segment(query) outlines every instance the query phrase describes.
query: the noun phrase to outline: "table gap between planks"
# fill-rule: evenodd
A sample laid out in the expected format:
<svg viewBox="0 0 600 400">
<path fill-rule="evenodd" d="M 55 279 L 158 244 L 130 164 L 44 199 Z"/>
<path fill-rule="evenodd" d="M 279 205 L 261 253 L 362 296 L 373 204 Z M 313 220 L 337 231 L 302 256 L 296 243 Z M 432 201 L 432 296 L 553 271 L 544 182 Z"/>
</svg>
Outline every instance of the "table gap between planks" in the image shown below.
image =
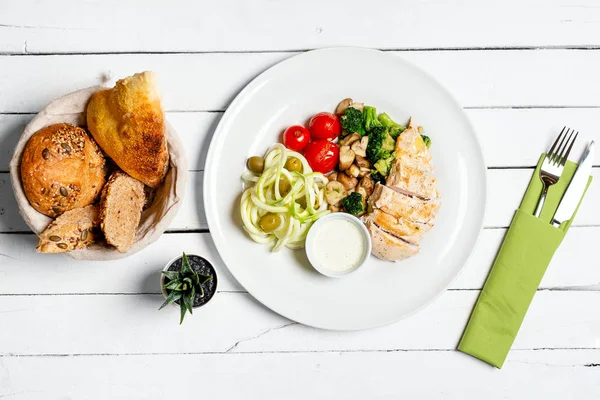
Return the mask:
<svg viewBox="0 0 600 400">
<path fill-rule="evenodd" d="M 312 397 L 359 398 L 369 394 L 383 398 L 428 398 L 443 394 L 448 398 L 517 396 L 592 398 L 600 394 L 600 269 L 595 249 L 600 238 L 599 189 L 593 184 L 574 224 L 546 274 L 504 369 L 500 372 L 454 350 L 513 213 L 519 203 L 538 157 L 563 125 L 573 125 L 589 139 L 599 140 L 600 113 L 600 7 L 595 1 L 505 1 L 495 6 L 472 0 L 456 4 L 449 2 L 379 1 L 368 7 L 376 16 L 368 16 L 362 3 L 303 2 L 235 1 L 203 3 L 146 1 L 144 18 L 132 21 L 140 5 L 121 1 L 35 3 L 29 0 L 0 4 L 0 397 L 45 398 L 144 398 L 187 396 L 192 385 L 172 383 L 205 377 L 207 394 L 224 398 L 245 396 L 297 398 Z M 447 86 L 463 105 L 476 128 L 488 168 L 488 207 L 483 234 L 464 272 L 441 298 L 417 315 L 387 327 L 360 332 L 329 332 L 298 325 L 263 308 L 236 282 L 219 259 L 208 232 L 202 204 L 202 183 L 205 157 L 212 134 L 224 111 L 241 88 L 263 70 L 303 50 L 338 45 L 355 45 L 382 49 L 420 65 Z M 35 238 L 18 214 L 7 172 L 12 150 L 24 126 L 48 101 L 77 89 L 114 80 L 142 70 L 158 71 L 167 117 L 180 134 L 188 151 L 191 172 L 185 201 L 170 230 L 154 246 L 127 259 L 109 263 L 77 262 L 67 257 L 35 254 Z M 179 327 L 175 310 L 159 311 L 158 271 L 175 252 L 194 251 L 214 260 L 220 279 L 220 294 Z M 582 139 L 573 154 L 581 154 Z"/>
</svg>

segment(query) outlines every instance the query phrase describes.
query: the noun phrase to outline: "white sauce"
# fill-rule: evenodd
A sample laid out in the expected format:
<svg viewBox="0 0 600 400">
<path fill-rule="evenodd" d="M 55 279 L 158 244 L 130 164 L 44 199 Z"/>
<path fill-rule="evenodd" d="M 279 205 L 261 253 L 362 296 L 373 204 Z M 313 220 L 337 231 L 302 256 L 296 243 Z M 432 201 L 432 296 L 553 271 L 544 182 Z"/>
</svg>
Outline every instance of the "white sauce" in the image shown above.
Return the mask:
<svg viewBox="0 0 600 400">
<path fill-rule="evenodd" d="M 349 271 L 358 266 L 362 261 L 366 251 L 366 241 L 360 228 L 350 221 L 339 219 L 333 219 L 323 222 L 314 238 L 314 251 L 317 262 L 321 268 L 338 273 Z"/>
</svg>

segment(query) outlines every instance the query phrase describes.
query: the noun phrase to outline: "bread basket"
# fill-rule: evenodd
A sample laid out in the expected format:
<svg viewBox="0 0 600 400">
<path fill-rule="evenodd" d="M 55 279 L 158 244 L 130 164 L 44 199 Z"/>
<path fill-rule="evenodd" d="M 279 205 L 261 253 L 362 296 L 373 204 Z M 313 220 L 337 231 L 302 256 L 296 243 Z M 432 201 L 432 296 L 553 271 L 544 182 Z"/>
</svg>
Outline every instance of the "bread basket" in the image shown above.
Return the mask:
<svg viewBox="0 0 600 400">
<path fill-rule="evenodd" d="M 167 143 L 170 160 L 169 169 L 164 180 L 156 190 L 155 196 L 151 206 L 143 212 L 136 234 L 136 241 L 127 253 L 121 253 L 114 248 L 103 243 L 94 244 L 87 248 L 64 253 L 76 259 L 101 261 L 120 259 L 131 255 L 143 249 L 156 241 L 167 228 L 175 216 L 183 200 L 187 176 L 187 161 L 184 149 L 176 132 L 166 121 Z M 34 209 L 29 203 L 25 195 L 20 174 L 20 166 L 22 153 L 26 144 L 31 136 L 41 128 L 55 123 L 64 122 L 83 127 L 86 127 L 86 106 L 92 95 L 99 90 L 105 88 L 100 85 L 80 90 L 59 98 L 48 104 L 26 127 L 17 144 L 9 166 L 10 174 L 15 197 L 21 214 L 28 226 L 38 235 L 48 226 L 52 219 Z"/>
</svg>

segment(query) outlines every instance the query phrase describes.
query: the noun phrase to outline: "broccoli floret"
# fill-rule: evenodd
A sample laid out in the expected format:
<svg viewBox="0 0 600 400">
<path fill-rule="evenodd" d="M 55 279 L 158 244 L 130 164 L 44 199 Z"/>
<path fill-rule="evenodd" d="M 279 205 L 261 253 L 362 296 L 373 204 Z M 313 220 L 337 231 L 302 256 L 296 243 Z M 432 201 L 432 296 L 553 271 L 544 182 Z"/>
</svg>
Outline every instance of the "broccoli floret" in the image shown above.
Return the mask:
<svg viewBox="0 0 600 400">
<path fill-rule="evenodd" d="M 364 119 L 364 126 L 369 135 L 373 129 L 377 127 L 383 127 L 382 123 L 377 118 L 376 108 L 369 106 L 365 106 L 363 111 Z"/>
<path fill-rule="evenodd" d="M 378 119 L 383 126 L 387 128 L 389 133 L 394 140 L 405 130 L 405 127 L 397 123 L 390 118 L 385 112 L 379 115 Z"/>
<path fill-rule="evenodd" d="M 363 198 L 361 194 L 357 192 L 353 192 L 342 200 L 342 204 L 346 212 L 355 215 L 361 214 L 364 210 Z"/>
<path fill-rule="evenodd" d="M 395 149 L 396 140 L 388 133 L 390 132 L 386 132 L 386 136 L 382 144 L 382 149 L 386 151 L 393 152 Z"/>
<path fill-rule="evenodd" d="M 372 170 L 371 175 L 371 179 L 373 180 L 373 184 L 375 185 L 378 183 L 385 185 L 386 181 L 386 177 L 384 176 L 376 170 Z"/>
<path fill-rule="evenodd" d="M 358 133 L 362 136 L 366 133 L 363 124 L 363 115 L 362 111 L 352 107 L 348 107 L 345 111 L 344 115 L 340 119 L 340 123 L 345 132 L 350 133 Z"/>
<path fill-rule="evenodd" d="M 390 158 L 381 159 L 377 161 L 374 165 L 375 170 L 381 174 L 382 176 L 387 177 L 391 168 L 392 161 L 396 158 L 393 156 L 388 157 Z"/>
<path fill-rule="evenodd" d="M 422 138 L 424 142 L 428 149 L 431 145 L 431 140 L 428 136 L 421 134 L 421 138 Z"/>
<path fill-rule="evenodd" d="M 367 159 L 373 164 L 380 159 L 390 157 L 391 153 L 393 150 L 393 145 L 390 150 L 389 143 L 388 134 L 385 127 L 381 126 L 373 128 L 369 133 L 369 138 L 367 147 L 366 151 Z M 384 147 L 384 142 L 386 143 L 385 148 Z"/>
</svg>

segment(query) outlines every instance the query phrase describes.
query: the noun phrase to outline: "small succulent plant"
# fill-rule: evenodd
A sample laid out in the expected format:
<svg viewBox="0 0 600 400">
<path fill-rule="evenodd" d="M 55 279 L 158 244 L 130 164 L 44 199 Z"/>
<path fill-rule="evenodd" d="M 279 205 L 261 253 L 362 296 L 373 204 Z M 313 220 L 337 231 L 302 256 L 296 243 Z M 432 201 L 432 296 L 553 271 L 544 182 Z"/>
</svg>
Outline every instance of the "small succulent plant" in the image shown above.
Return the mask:
<svg viewBox="0 0 600 400">
<path fill-rule="evenodd" d="M 200 274 L 193 269 L 190 264 L 187 255 L 183 252 L 181 269 L 176 271 L 167 270 L 162 272 L 165 276 L 163 284 L 163 288 L 167 294 L 166 301 L 160 306 L 159 310 L 172 303 L 178 303 L 181 311 L 180 324 L 182 323 L 187 311 L 191 314 L 196 296 L 204 297 L 204 291 L 202 285 L 211 280 L 213 276 Z"/>
</svg>

